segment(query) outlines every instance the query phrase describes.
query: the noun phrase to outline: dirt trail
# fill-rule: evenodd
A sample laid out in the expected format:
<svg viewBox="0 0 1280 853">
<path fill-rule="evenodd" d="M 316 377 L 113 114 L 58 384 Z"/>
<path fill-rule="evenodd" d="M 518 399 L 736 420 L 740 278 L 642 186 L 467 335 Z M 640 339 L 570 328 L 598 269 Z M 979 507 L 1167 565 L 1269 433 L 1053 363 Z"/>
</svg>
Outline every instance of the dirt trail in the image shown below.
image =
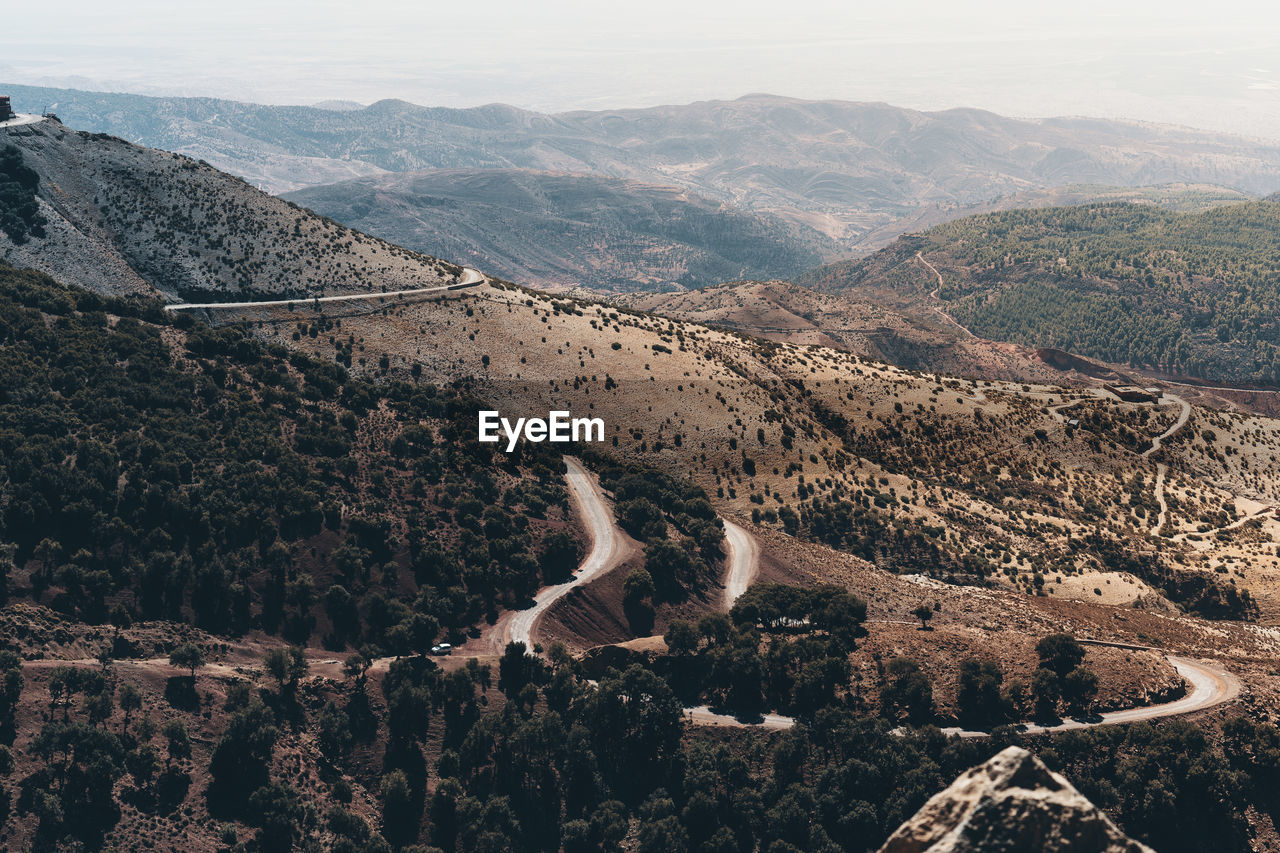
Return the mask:
<svg viewBox="0 0 1280 853">
<path fill-rule="evenodd" d="M 935 301 L 939 299 L 939 292 L 944 283 L 941 273 L 923 257 L 921 252 L 917 252 L 915 258 L 925 267 L 936 276 L 938 285 L 929 295 Z M 961 324 L 939 306 L 934 306 L 933 310 L 945 321 L 959 330 L 967 336 L 973 338 L 979 337 Z"/>
<path fill-rule="evenodd" d="M 1168 661 L 1193 689 L 1181 699 L 1156 705 L 1114 711 L 1102 714 L 1091 720 L 1065 720 L 1056 725 L 1043 725 L 1025 722 L 1018 727 L 1023 734 L 1052 733 L 1147 720 L 1186 714 L 1222 704 L 1238 696 L 1241 686 L 1240 681 L 1220 666 L 1173 655 L 1166 655 Z M 989 732 L 967 730 L 957 727 L 943 728 L 944 735 L 957 735 L 963 738 L 978 738 L 991 736 Z"/>
<path fill-rule="evenodd" d="M 1178 403 L 1181 407 L 1180 415 L 1173 425 L 1160 435 L 1154 438 L 1152 446 L 1141 454 L 1143 458 L 1148 458 L 1160 449 L 1163 441 L 1167 439 L 1187 424 L 1193 408 L 1186 400 L 1176 395 L 1165 393 L 1163 399 Z"/>
<path fill-rule="evenodd" d="M 1181 699 L 1155 705 L 1112 711 L 1087 720 L 1067 719 L 1055 725 L 1043 725 L 1031 722 L 1016 724 L 1022 734 L 1052 733 L 1148 720 L 1191 713 L 1231 701 L 1239 695 L 1242 686 L 1237 678 L 1217 665 L 1168 654 L 1167 660 L 1191 686 L 1191 691 Z M 789 729 L 795 725 L 794 718 L 770 713 L 756 720 L 742 721 L 730 715 L 715 713 L 705 706 L 685 708 L 688 719 L 695 724 L 741 727 L 753 726 L 773 730 Z M 959 727 L 942 728 L 943 734 L 969 738 L 987 738 L 991 732 L 965 729 Z"/>
<path fill-rule="evenodd" d="M 723 606 L 726 611 L 730 609 L 737 598 L 742 595 L 758 573 L 759 544 L 745 529 L 726 519 L 722 519 L 724 525 L 726 538 L 728 571 L 725 585 Z"/>
<path fill-rule="evenodd" d="M 1224 532 L 1236 529 L 1254 520 L 1270 516 L 1277 517 L 1280 513 L 1280 508 L 1268 506 L 1261 509 L 1256 512 L 1245 515 L 1225 526 L 1204 531 L 1184 532 L 1176 534 L 1169 538 L 1173 541 L 1184 541 L 1193 535 L 1204 537 L 1210 537 L 1220 532 Z"/>
<path fill-rule="evenodd" d="M 1143 458 L 1149 458 L 1161 448 L 1163 442 L 1185 426 L 1189 419 L 1192 409 L 1191 405 L 1185 400 L 1177 395 L 1165 394 L 1164 399 L 1178 403 L 1181 407 L 1180 415 L 1173 425 L 1168 428 L 1165 432 L 1153 439 L 1152 446 L 1141 454 Z M 1155 495 L 1160 507 L 1160 511 L 1152 528 L 1152 533 L 1157 535 L 1164 527 L 1168 514 L 1168 507 L 1165 495 L 1165 486 L 1168 470 L 1167 463 L 1157 463 L 1157 477 L 1155 487 Z"/>
<path fill-rule="evenodd" d="M 1158 516 L 1152 528 L 1152 532 L 1158 535 L 1166 523 L 1168 512 L 1168 506 L 1165 495 L 1165 485 L 1168 469 L 1167 463 L 1157 463 L 1157 477 L 1155 485 L 1155 493 L 1160 509 Z"/>
</svg>

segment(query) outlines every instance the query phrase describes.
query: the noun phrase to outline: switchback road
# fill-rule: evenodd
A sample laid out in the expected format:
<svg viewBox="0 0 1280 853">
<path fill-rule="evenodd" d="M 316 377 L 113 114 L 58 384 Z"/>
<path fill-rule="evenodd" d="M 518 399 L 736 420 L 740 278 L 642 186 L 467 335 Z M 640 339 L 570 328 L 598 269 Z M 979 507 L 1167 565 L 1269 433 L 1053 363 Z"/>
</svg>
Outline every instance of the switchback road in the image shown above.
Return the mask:
<svg viewBox="0 0 1280 853">
<path fill-rule="evenodd" d="M 566 481 L 573 501 L 587 526 L 591 541 L 591 550 L 573 578 L 563 583 L 543 588 L 536 596 L 534 607 L 514 612 L 506 626 L 505 641 L 522 642 L 531 650 L 536 636 L 537 624 L 548 608 L 578 585 L 588 582 L 616 568 L 629 556 L 630 550 L 620 530 L 615 526 L 613 516 L 597 483 L 577 459 L 565 456 L 564 460 L 567 468 Z"/>
</svg>

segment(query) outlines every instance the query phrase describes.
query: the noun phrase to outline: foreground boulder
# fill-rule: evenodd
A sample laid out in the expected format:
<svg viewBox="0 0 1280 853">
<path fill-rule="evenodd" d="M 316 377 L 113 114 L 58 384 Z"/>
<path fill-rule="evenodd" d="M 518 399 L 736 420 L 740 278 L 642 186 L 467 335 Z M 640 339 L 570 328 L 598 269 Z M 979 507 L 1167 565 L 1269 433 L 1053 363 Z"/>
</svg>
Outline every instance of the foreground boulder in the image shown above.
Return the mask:
<svg viewBox="0 0 1280 853">
<path fill-rule="evenodd" d="M 1021 747 L 1010 746 L 983 764 L 968 770 L 946 789 L 933 797 L 889 838 L 879 853 L 991 853 L 1042 853 L 1153 853 L 1152 849 L 1125 836 L 1104 813 L 1078 792 L 1064 777 L 1049 770 L 1039 759 Z"/>
</svg>

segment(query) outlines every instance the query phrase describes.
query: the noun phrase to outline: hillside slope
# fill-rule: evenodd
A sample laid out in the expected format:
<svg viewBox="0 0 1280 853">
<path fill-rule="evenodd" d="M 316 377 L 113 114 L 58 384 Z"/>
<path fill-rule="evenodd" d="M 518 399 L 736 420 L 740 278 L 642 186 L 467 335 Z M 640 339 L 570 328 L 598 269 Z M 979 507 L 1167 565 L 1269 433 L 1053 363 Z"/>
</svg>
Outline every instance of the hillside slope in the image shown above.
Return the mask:
<svg viewBox="0 0 1280 853">
<path fill-rule="evenodd" d="M 287 195 L 289 199 L 360 230 L 433 256 L 447 257 L 521 283 L 540 286 L 575 285 L 622 291 L 754 277 L 787 276 L 807 269 L 834 254 L 834 243 L 807 229 L 800 230 L 770 217 L 745 213 L 678 188 L 585 175 L 496 169 L 404 173 L 310 188 Z"/>
<path fill-rule="evenodd" d="M 245 294 L 311 295 L 437 285 L 455 280 L 459 268 L 367 236 L 268 195 L 204 163 L 175 154 L 139 147 L 115 138 L 70 130 L 56 121 L 45 121 L 6 133 L 4 143 L 17 149 L 26 167 L 40 176 L 36 194 L 47 234 L 20 242 L 0 232 L 0 259 L 47 273 L 62 281 L 102 293 L 163 294 L 170 298 L 233 299 Z"/>
<path fill-rule="evenodd" d="M 1280 385 L 1280 328 L 1275 307 L 1280 303 L 1280 202 L 1260 201 L 1183 214 L 1143 205 L 1120 204 L 1005 212 L 959 220 L 907 238 L 863 261 L 835 264 L 802 276 L 799 282 L 865 299 L 875 297 L 915 315 L 943 309 L 979 336 L 1036 347 L 1052 347 L 1095 358 L 1218 383 Z"/>
<path fill-rule="evenodd" d="M 1249 612 L 1251 598 L 1214 574 L 1198 570 L 1214 564 L 1188 540 L 1153 554 L 1150 537 L 1187 536 L 1226 525 L 1260 501 L 1280 501 L 1275 479 L 1254 476 L 1280 467 L 1280 433 L 1266 420 L 1200 413 L 1156 461 L 1146 451 L 1174 419 L 1167 406 L 1079 397 L 1081 429 L 1070 429 L 1053 406 L 1074 401 L 1079 393 L 1051 385 L 981 384 L 910 371 L 827 347 L 772 343 L 706 326 L 525 291 L 496 281 L 429 303 L 209 309 L 202 314 L 215 323 L 247 323 L 258 339 L 306 352 L 365 378 L 462 384 L 505 413 L 527 417 L 556 408 L 603 417 L 609 454 L 693 480 L 720 508 L 862 556 L 886 568 L 1030 587 L 1062 578 L 1062 593 L 1088 592 L 1071 578 L 1107 569 L 1118 554 L 1143 553 L 1127 570 L 1143 580 L 1135 596 L 1157 589 L 1206 614 Z M 38 125 L 21 143 L 46 192 L 56 185 L 64 210 L 89 206 L 68 176 L 78 164 L 114 163 L 106 187 L 162 187 L 156 165 L 173 161 L 176 179 L 208 168 L 121 142 Z M 310 232 L 279 234 L 281 207 L 318 229 L 337 228 L 208 169 L 201 210 L 236 211 L 232 236 L 280 241 L 273 256 L 300 265 L 303 276 L 356 260 L 341 246 L 327 258 Z M 109 223 L 133 221 L 137 233 L 166 233 L 188 210 L 113 196 L 101 216 Z M 445 275 L 439 262 L 348 234 L 356 249 L 401 261 L 408 275 Z M 172 237 L 181 252 L 160 255 L 162 265 L 181 258 L 202 234 L 190 229 Z M 1165 493 L 1165 479 L 1181 491 L 1154 531 L 1151 524 Z M 233 270 L 208 269 L 210 287 L 236 287 Z M 1276 560 L 1263 549 L 1246 564 L 1269 572 Z M 291 280 L 270 278 L 260 294 L 279 293 Z M 1065 547 L 1091 531 L 1087 546 L 1068 552 Z M 1175 473 L 1157 478 L 1159 461 Z M 217 240 L 225 223 L 202 238 Z M 16 250 L 42 245 L 36 237 Z"/>
<path fill-rule="evenodd" d="M 1243 850 L 1267 829 L 1277 728 L 1258 719 L 1277 706 L 1279 632 L 1243 619 L 1279 622 L 1280 421 L 1187 406 L 1182 398 L 1123 401 L 1097 387 L 965 380 L 908 370 L 829 347 L 782 342 L 524 289 L 492 279 L 434 302 L 403 300 L 200 308 L 215 328 L 151 299 L 107 298 L 0 265 L 0 593 L 14 600 L 0 611 L 0 771 L 0 824 L 14 849 L 385 850 L 425 845 L 441 850 L 721 849 L 865 850 L 879 843 L 953 777 L 1009 741 L 1035 746 L 1128 833 L 1164 851 Z M 593 678 L 562 646 L 490 654 L 495 617 L 578 566 L 585 539 L 566 511 L 555 446 L 522 443 L 513 455 L 474 439 L 480 401 L 518 419 L 556 408 L 605 419 L 605 442 L 573 449 L 607 492 L 618 525 L 644 543 L 644 569 L 561 599 L 567 609 L 622 602 L 609 637 L 671 628 L 619 653 L 624 665 Z M 1190 722 L 1087 730 L 1045 742 L 1005 728 L 993 739 L 946 740 L 926 725 L 962 718 L 991 725 L 1028 716 L 1161 702 L 1185 688 L 1162 651 L 1218 659 L 1247 685 L 1238 713 L 1216 706 Z M 86 208 L 69 156 L 114 164 L 107 186 L 190 186 L 152 168 L 159 153 L 80 136 L 74 144 L 33 146 L 33 180 L 15 168 L 18 218 L 2 217 L 17 250 L 50 245 L 23 194 L 65 192 L 64 209 Z M 756 585 L 723 614 L 717 515 L 737 519 L 760 544 L 759 578 L 805 586 Z M 280 203 L 211 173 L 202 210 L 235 211 L 235 234 L 275 237 Z M 101 217 L 157 234 L 183 203 L 137 205 L 113 193 Z M 303 221 L 274 248 L 309 270 L 330 268 Z M 722 700 L 745 719 L 710 731 L 690 724 L 685 706 Z M 760 709 L 793 714 L 805 724 L 777 734 L 750 726 Z M 761 295 L 796 319 L 803 307 L 781 290 Z M 442 633 L 459 646 L 450 657 L 419 654 Z M 1126 648 L 1083 648 L 1055 633 L 1127 643 Z M 214 265 L 208 284 L 236 289 L 233 271 Z M 157 244 L 160 261 L 194 251 L 180 241 Z"/>
</svg>

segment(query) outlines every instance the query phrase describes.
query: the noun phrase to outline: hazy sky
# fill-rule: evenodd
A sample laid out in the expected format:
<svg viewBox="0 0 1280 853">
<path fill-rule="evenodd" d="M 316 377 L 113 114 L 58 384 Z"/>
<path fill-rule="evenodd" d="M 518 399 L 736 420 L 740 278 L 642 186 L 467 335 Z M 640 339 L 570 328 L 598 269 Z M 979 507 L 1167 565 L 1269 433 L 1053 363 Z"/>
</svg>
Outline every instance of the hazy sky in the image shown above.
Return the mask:
<svg viewBox="0 0 1280 853">
<path fill-rule="evenodd" d="M 541 110 L 643 106 L 766 92 L 802 97 L 884 101 L 926 109 L 973 105 L 1017 116 L 1070 114 L 1141 118 L 1280 138 L 1280 4 L 1273 2 L 1128 2 L 1084 2 L 885 0 L 876 4 L 819 0 L 638 0 L 625 4 L 571 0 L 466 0 L 460 2 L 208 0 L 42 0 L 7 7 L 0 17 L 0 81 L 158 94 L 208 95 L 272 103 L 311 103 L 332 98 L 367 102 L 392 97 L 430 105 L 466 106 L 498 101 Z"/>
</svg>

